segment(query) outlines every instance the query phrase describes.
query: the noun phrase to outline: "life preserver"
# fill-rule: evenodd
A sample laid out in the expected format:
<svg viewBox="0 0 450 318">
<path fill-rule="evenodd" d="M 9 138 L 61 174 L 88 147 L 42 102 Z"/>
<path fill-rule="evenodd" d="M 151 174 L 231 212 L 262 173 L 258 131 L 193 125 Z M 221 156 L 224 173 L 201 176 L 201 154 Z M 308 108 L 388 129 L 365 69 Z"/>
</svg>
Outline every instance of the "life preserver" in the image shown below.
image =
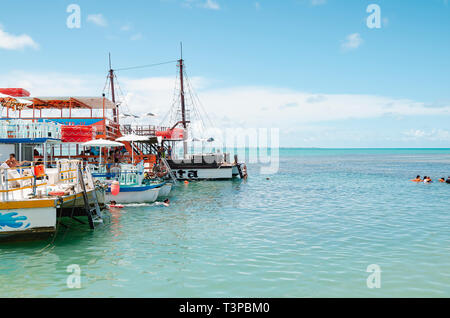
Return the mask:
<svg viewBox="0 0 450 318">
<path fill-rule="evenodd" d="M 114 181 L 111 185 L 111 194 L 115 196 L 119 194 L 120 190 L 120 185 L 118 181 Z"/>
</svg>

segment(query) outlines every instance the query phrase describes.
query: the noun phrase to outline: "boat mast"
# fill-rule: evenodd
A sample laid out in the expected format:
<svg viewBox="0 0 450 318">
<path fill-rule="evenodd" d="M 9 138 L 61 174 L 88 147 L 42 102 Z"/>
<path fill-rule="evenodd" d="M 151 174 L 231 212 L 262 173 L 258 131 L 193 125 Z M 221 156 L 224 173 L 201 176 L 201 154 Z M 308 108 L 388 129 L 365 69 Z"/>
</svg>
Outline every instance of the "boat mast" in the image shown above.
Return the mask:
<svg viewBox="0 0 450 318">
<path fill-rule="evenodd" d="M 180 74 L 180 91 L 181 107 L 182 123 L 184 130 L 183 138 L 184 136 L 183 145 L 183 149 L 184 157 L 186 157 L 187 153 L 187 127 L 186 118 L 185 103 L 184 82 L 183 74 L 184 74 L 184 62 L 182 54 L 182 43 L 180 43 L 181 53 L 181 57 L 178 61 Z"/>
<path fill-rule="evenodd" d="M 111 89 L 112 99 L 113 105 L 114 103 L 113 114 L 114 122 L 117 124 L 119 124 L 118 108 L 118 105 L 116 105 L 115 97 L 114 78 L 114 70 L 112 69 L 111 60 L 111 55 L 109 52 L 109 68 L 110 66 L 109 74 Z"/>
</svg>

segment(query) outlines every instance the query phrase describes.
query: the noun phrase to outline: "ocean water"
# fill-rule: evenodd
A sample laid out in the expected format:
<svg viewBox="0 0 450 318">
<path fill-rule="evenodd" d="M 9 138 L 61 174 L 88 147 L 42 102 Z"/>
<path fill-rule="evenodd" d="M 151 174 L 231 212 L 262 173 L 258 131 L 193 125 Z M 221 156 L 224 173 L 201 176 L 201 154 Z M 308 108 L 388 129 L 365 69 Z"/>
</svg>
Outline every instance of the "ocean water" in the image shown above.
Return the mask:
<svg viewBox="0 0 450 318">
<path fill-rule="evenodd" d="M 416 184 L 409 181 L 418 174 L 431 176 L 435 179 L 450 176 L 450 149 L 280 149 L 280 170 L 272 176 L 260 175 L 260 164 L 249 164 L 249 179 L 245 181 L 225 181 L 193 182 L 188 185 L 180 185 L 172 194 L 170 207 L 141 204 L 129 205 L 120 211 L 112 213 L 110 223 L 92 232 L 82 225 L 72 224 L 70 229 L 60 228 L 56 236 L 38 242 L 0 244 L 0 296 L 6 297 L 311 297 L 450 297 L 450 184 Z M 81 269 L 81 289 L 67 288 L 67 266 L 77 264 Z M 381 287 L 371 289 L 367 287 L 367 267 L 372 264 L 379 265 Z"/>
</svg>

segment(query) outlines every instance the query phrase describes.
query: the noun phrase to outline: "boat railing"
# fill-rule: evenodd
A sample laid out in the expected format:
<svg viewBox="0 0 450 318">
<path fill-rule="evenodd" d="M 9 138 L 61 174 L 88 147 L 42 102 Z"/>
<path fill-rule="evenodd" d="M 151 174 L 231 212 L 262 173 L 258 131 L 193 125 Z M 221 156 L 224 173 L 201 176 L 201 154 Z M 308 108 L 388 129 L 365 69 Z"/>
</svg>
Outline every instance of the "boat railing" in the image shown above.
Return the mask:
<svg viewBox="0 0 450 318">
<path fill-rule="evenodd" d="M 92 167 L 91 165 L 94 177 L 99 178 L 113 180 L 117 180 L 122 185 L 137 185 L 141 184 L 144 177 L 144 168 L 142 164 L 136 165 L 128 164 L 124 164 L 116 165 L 116 164 L 108 168 L 108 165 L 93 165 Z"/>
<path fill-rule="evenodd" d="M 17 119 L 12 120 L 0 120 L 0 139 L 29 139 L 44 138 L 61 139 L 61 125 L 52 121 L 34 122 Z"/>
<path fill-rule="evenodd" d="M 121 132 L 124 134 L 134 134 L 140 136 L 156 136 L 156 132 L 159 131 L 165 131 L 171 128 L 169 127 L 160 126 L 152 125 L 133 125 L 127 124 L 129 125 L 122 125 L 121 128 Z"/>
<path fill-rule="evenodd" d="M 47 196 L 56 186 L 66 191 L 72 188 L 73 192 L 78 193 L 81 191 L 80 178 L 78 170 L 79 160 L 69 160 L 65 159 L 57 161 L 57 168 L 51 168 L 45 169 L 44 165 L 32 163 L 31 166 L 25 166 L 12 168 L 0 167 L 0 199 L 5 202 L 19 199 L 27 199 L 29 195 L 40 197 Z M 87 173 L 83 174 L 85 184 L 87 184 L 89 188 L 93 189 L 94 185 L 90 171 L 87 169 Z"/>
</svg>

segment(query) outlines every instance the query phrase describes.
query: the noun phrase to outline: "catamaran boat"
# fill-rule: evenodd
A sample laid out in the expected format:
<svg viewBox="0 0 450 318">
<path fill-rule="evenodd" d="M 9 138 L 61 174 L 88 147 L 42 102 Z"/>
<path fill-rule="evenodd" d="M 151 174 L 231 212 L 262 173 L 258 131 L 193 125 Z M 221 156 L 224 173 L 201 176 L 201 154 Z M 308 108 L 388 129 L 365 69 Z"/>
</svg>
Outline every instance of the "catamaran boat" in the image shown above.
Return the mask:
<svg viewBox="0 0 450 318">
<path fill-rule="evenodd" d="M 155 127 L 142 125 L 123 125 L 123 130 L 130 134 L 145 136 L 154 141 L 151 145 L 139 143 L 136 144 L 136 150 L 143 158 L 147 158 L 152 155 L 158 154 L 158 144 L 164 149 L 164 153 L 167 154 L 170 146 L 172 150 L 170 157 L 159 156 L 158 160 L 162 162 L 170 172 L 170 177 L 175 180 L 229 180 L 238 177 L 242 178 L 247 178 L 247 169 L 245 163 L 239 163 L 237 156 L 232 157 L 229 153 L 212 152 L 206 153 L 188 153 L 188 136 L 192 134 L 190 113 L 195 114 L 200 117 L 200 110 L 196 108 L 195 94 L 191 92 L 192 88 L 188 81 L 185 86 L 185 78 L 187 79 L 184 64 L 182 57 L 178 62 L 177 67 L 179 71 L 179 85 L 177 84 L 175 90 L 175 95 L 178 95 L 178 103 L 174 103 L 165 117 L 170 121 L 167 124 L 155 129 Z M 215 140 L 212 138 L 207 138 L 207 143 Z M 187 95 L 191 99 L 188 104 L 186 101 Z M 182 154 L 178 150 L 180 149 L 179 145 L 182 145 Z M 195 118 L 199 121 L 203 122 L 203 118 Z M 113 76 L 111 76 L 111 85 L 113 85 Z M 189 93 L 186 93 L 185 88 L 190 89 Z M 115 72 L 111 68 L 110 75 Z M 114 91 L 113 86 L 111 86 L 111 91 Z M 192 141 L 197 140 L 194 137 Z"/>
</svg>

